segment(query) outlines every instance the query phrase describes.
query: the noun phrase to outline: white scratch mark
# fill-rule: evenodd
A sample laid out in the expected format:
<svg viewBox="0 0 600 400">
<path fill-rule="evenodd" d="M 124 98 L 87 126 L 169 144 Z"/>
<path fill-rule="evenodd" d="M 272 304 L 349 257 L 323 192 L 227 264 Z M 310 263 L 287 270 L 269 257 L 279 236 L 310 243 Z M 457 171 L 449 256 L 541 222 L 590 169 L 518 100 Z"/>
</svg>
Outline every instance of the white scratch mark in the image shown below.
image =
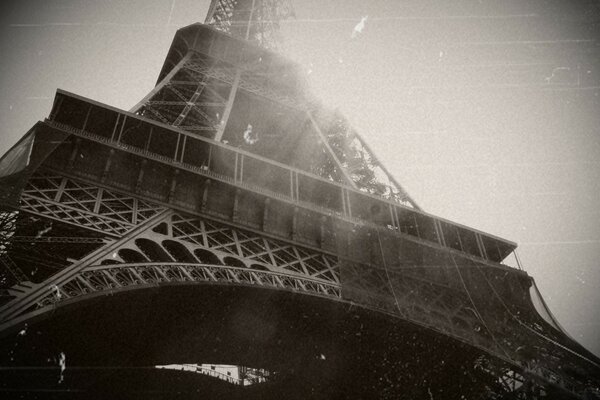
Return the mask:
<svg viewBox="0 0 600 400">
<path fill-rule="evenodd" d="M 37 239 L 41 237 L 52 229 L 52 227 L 51 225 L 46 228 L 39 231 L 37 233 L 35 238 Z"/>
<path fill-rule="evenodd" d="M 58 383 L 62 383 L 64 379 L 64 372 L 66 368 L 66 356 L 62 351 L 59 356 L 59 360 L 58 360 L 60 368 L 60 375 Z"/>
<path fill-rule="evenodd" d="M 531 242 L 522 242 L 521 245 L 567 245 L 590 244 L 598 244 L 600 243 L 600 239 L 591 239 L 587 240 L 583 240 L 561 241 L 553 241 Z"/>
<path fill-rule="evenodd" d="M 351 35 L 352 38 L 355 38 L 358 34 L 362 33 L 363 30 L 365 26 L 365 24 L 368 18 L 368 15 L 362 17 L 360 22 L 355 26 Z"/>
<path fill-rule="evenodd" d="M 8 26 L 13 27 L 36 27 L 55 26 L 80 26 L 84 24 L 80 23 L 68 23 L 66 22 L 62 23 L 58 22 L 60 23 L 54 23 L 34 24 L 11 24 Z"/>
<path fill-rule="evenodd" d="M 545 78 L 546 83 L 550 83 L 560 76 L 560 72 L 563 71 L 570 71 L 570 68 L 568 67 L 557 67 L 553 69 L 550 76 L 546 77 Z"/>
<path fill-rule="evenodd" d="M 245 142 L 251 145 L 255 144 L 258 140 L 258 134 L 255 132 L 253 133 L 251 124 L 248 124 L 247 129 L 244 131 L 243 136 Z"/>
<path fill-rule="evenodd" d="M 51 288 L 54 292 L 55 296 L 58 300 L 61 299 L 62 295 L 57 285 L 52 285 Z"/>
<path fill-rule="evenodd" d="M 169 26 L 171 22 L 172 17 L 175 4 L 175 0 L 173 0 L 171 4 L 171 6 L 169 15 L 166 26 Z"/>
</svg>

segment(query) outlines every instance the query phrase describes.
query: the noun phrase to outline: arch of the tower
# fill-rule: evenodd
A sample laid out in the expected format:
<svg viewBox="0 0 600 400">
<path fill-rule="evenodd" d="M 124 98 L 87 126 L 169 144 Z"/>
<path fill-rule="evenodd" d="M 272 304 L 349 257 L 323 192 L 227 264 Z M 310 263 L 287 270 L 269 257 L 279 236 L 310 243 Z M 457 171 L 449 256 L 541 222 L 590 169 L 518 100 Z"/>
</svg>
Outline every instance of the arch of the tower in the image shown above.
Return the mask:
<svg viewBox="0 0 600 400">
<path fill-rule="evenodd" d="M 498 368 L 519 377 L 513 366 L 502 362 L 479 349 L 434 331 L 389 315 L 327 297 L 245 286 L 219 285 L 161 285 L 99 297 L 87 296 L 85 301 L 54 309 L 51 319 L 35 318 L 17 336 L 16 358 L 34 370 L 48 359 L 64 354 L 67 361 L 62 384 L 74 390 L 107 389 L 104 382 L 110 381 L 113 389 L 123 385 L 122 374 L 133 374 L 126 390 L 145 390 L 137 374 L 151 374 L 154 366 L 174 364 L 220 364 L 255 367 L 270 372 L 272 381 L 256 390 L 263 396 L 286 390 L 289 398 L 306 398 L 310 393 L 303 390 L 308 380 L 315 391 L 312 395 L 348 398 L 385 398 L 386 393 L 395 393 L 395 398 L 414 398 L 432 391 L 433 395 L 467 395 L 471 398 L 485 398 L 487 394 L 508 391 L 497 378 Z M 44 387 L 61 387 L 54 380 L 57 371 L 39 368 L 37 385 Z M 8 373 L 13 385 L 18 385 L 23 376 L 17 369 Z M 0 351 L 14 344 L 15 338 L 0 340 Z M 254 393 L 245 391 L 245 398 L 254 398 Z M 224 387 L 217 390 L 221 395 L 231 388 Z M 522 386 L 522 376 L 512 382 Z M 198 382 L 199 389 L 208 383 Z"/>
</svg>

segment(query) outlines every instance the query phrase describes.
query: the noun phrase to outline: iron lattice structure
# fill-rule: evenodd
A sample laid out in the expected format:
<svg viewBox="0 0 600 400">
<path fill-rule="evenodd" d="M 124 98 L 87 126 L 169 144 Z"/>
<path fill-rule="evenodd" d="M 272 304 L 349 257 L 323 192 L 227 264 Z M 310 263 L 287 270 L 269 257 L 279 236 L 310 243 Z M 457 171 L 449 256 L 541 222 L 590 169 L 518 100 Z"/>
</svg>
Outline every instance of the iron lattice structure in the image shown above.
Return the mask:
<svg viewBox="0 0 600 400">
<path fill-rule="evenodd" d="M 404 361 L 384 359 L 387 387 L 369 386 L 372 397 L 416 396 L 455 390 L 475 398 L 581 398 L 598 395 L 598 361 L 564 333 L 538 297 L 532 277 L 502 263 L 516 249 L 515 243 L 424 213 L 382 165 L 364 141 L 340 115 L 321 106 L 310 94 L 298 66 L 269 50 L 279 19 L 288 14 L 279 1 L 213 1 L 206 24 L 195 24 L 178 30 L 154 89 L 128 112 L 58 90 L 49 118 L 36 124 L 0 161 L 2 212 L 0 254 L 3 290 L 0 328 L 9 347 L 14 334 L 41 320 L 52 325 L 52 313 L 97 300 L 103 305 L 138 292 L 143 298 L 148 291 L 195 287 L 201 296 L 209 286 L 277 291 L 285 296 L 359 308 L 367 314 L 344 312 L 345 335 L 368 338 L 368 327 L 351 321 L 371 315 L 408 324 L 389 333 L 393 338 L 418 328 L 420 333 L 402 339 L 414 356 L 435 360 L 437 353 L 458 349 L 437 366 L 415 364 L 411 373 L 401 368 Z M 450 376 L 457 371 L 463 376 L 450 381 L 422 380 L 432 368 Z M 279 366 L 271 378 L 275 383 L 283 352 L 255 367 Z M 374 341 L 361 343 L 361 358 L 374 345 Z M 195 362 L 202 360 L 156 360 L 152 363 Z M 22 360 L 25 368 L 36 358 L 28 353 Z M 323 372 L 308 362 L 305 370 Z M 27 384 L 32 377 L 16 377 Z"/>
<path fill-rule="evenodd" d="M 294 13 L 290 3 L 286 0 L 222 0 L 211 2 L 205 23 L 212 26 L 218 30 L 259 44 L 265 48 L 276 49 L 281 39 L 279 35 L 279 24 L 281 20 L 292 17 Z"/>
</svg>

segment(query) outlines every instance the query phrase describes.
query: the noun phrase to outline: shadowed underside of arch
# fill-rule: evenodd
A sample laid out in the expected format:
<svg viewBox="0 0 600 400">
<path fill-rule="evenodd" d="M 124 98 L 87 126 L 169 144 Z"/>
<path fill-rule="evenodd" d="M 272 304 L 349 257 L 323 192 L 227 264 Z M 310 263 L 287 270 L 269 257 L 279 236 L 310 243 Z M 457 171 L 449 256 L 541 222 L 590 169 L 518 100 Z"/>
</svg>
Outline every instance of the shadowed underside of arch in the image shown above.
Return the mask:
<svg viewBox="0 0 600 400">
<path fill-rule="evenodd" d="M 418 398 L 430 394 L 447 398 L 489 398 L 490 394 L 508 392 L 497 378 L 497 360 L 480 350 L 435 332 L 381 313 L 322 297 L 240 286 L 180 285 L 148 288 L 88 299 L 67 307 L 58 307 L 50 319 L 32 320 L 22 333 L 0 341 L 0 350 L 13 349 L 16 362 L 1 379 L 1 388 L 29 391 L 71 390 L 70 397 L 79 398 L 118 394 L 125 397 L 169 398 L 179 392 L 180 398 L 190 398 L 189 388 L 177 386 L 193 378 L 151 369 L 156 365 L 192 363 L 242 365 L 251 365 L 271 372 L 270 380 L 251 389 L 235 388 L 204 379 L 195 380 L 195 389 L 218 398 L 225 395 L 235 398 L 311 398 Z M 56 365 L 61 353 L 66 360 L 66 370 Z"/>
<path fill-rule="evenodd" d="M 557 365 L 555 353 L 566 351 L 559 336 L 534 313 L 527 294 L 528 277 L 498 265 L 489 265 L 446 250 L 415 242 L 398 233 L 365 225 L 334 225 L 336 242 L 303 240 L 298 213 L 290 214 L 283 224 L 281 210 L 276 203 L 258 202 L 262 223 L 244 225 L 236 210 L 238 195 L 234 194 L 231 217 L 223 215 L 221 205 L 199 207 L 194 214 L 139 199 L 137 196 L 101 187 L 47 170 L 40 170 L 29 179 L 22 196 L 23 207 L 15 214 L 16 226 L 7 255 L 16 260 L 27 276 L 36 276 L 36 282 L 22 281 L 8 290 L 16 298 L 2 308 L 3 324 L 0 328 L 6 334 L 19 332 L 35 322 L 73 308 L 62 306 L 97 304 L 100 309 L 113 302 L 153 290 L 169 293 L 175 290 L 184 293 L 193 288 L 200 294 L 214 291 L 276 289 L 267 291 L 307 302 L 319 300 L 339 304 L 352 304 L 438 336 L 445 346 L 468 346 L 471 352 L 492 361 L 483 368 L 502 378 L 510 393 L 527 390 L 526 382 L 537 382 L 549 394 L 555 382 L 563 391 L 564 381 L 550 370 L 567 364 L 568 353 Z M 556 335 L 547 340 L 549 350 L 528 348 L 537 335 Z M 220 363 L 264 367 L 256 363 L 215 360 Z M 226 195 L 231 193 L 213 184 L 209 193 Z M 201 363 L 207 360 L 164 360 L 160 364 L 186 362 Z M 213 307 L 222 308 L 220 303 L 207 305 L 192 299 L 198 308 Z M 539 363 L 530 355 L 537 351 L 546 358 Z M 326 225 L 315 231 L 323 238 L 327 237 Z M 155 311 L 170 312 L 157 302 Z M 437 348 L 437 342 L 423 347 Z M 140 303 L 140 313 L 148 312 Z"/>
</svg>

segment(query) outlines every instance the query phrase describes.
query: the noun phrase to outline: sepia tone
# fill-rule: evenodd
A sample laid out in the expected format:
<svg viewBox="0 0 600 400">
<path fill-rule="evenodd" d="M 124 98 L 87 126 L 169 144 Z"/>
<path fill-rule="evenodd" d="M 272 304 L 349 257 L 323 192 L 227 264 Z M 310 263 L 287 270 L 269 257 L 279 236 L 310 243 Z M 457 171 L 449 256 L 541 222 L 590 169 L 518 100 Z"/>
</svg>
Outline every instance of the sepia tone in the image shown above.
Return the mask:
<svg viewBox="0 0 600 400">
<path fill-rule="evenodd" d="M 2 389 L 26 394 L 58 392 L 66 396 L 209 396 L 241 398 L 596 398 L 598 394 L 598 359 L 566 334 L 545 304 L 531 276 L 520 267 L 513 242 L 425 212 L 383 165 L 366 141 L 342 113 L 322 103 L 308 88 L 306 70 L 279 53 L 281 21 L 295 16 L 292 5 L 281 0 L 212 1 L 205 21 L 178 29 L 154 87 L 129 112 L 59 89 L 48 118 L 35 124 L 0 161 L 2 180 L 3 265 L 2 350 L 8 357 Z M 356 21 L 351 37 L 359 36 L 369 20 L 367 15 Z"/>
</svg>

